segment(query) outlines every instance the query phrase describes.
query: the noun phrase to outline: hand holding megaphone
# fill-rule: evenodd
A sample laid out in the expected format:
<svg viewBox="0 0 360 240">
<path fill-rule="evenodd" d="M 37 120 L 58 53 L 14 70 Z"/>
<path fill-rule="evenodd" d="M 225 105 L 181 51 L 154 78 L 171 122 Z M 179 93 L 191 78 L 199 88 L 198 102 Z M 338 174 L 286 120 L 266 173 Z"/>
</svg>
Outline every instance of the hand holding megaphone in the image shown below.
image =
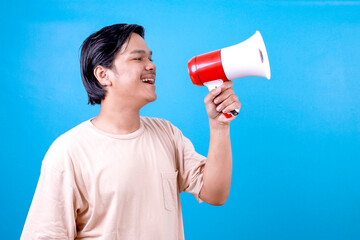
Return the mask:
<svg viewBox="0 0 360 240">
<path fill-rule="evenodd" d="M 270 67 L 267 52 L 261 35 L 258 30 L 254 35 L 245 41 L 235 45 L 218 50 L 193 57 L 188 63 L 189 74 L 193 84 L 200 86 L 206 85 L 210 91 L 216 88 L 226 81 L 248 76 L 255 76 L 264 77 L 270 80 Z M 239 110 L 235 110 L 230 113 L 222 113 L 228 118 L 230 118 L 237 115 Z"/>
</svg>

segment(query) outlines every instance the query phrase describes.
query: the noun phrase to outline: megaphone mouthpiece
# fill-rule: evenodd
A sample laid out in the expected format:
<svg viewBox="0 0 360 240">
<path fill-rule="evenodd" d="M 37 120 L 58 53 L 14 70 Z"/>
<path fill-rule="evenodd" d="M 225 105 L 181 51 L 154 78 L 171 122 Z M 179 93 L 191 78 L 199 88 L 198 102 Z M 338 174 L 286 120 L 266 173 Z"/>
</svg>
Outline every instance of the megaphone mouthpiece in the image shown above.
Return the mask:
<svg viewBox="0 0 360 240">
<path fill-rule="evenodd" d="M 219 79 L 226 81 L 228 80 L 223 69 L 221 58 L 221 50 L 218 50 L 211 52 L 193 57 L 188 63 L 188 67 L 191 80 L 195 85 L 202 86 L 206 82 L 214 80 Z"/>
</svg>

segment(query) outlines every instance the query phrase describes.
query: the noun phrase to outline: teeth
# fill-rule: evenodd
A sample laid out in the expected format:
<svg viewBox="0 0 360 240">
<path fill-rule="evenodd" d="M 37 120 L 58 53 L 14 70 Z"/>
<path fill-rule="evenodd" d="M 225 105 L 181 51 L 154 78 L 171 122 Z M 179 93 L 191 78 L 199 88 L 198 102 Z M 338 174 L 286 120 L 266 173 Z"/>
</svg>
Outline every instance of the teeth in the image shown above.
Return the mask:
<svg viewBox="0 0 360 240">
<path fill-rule="evenodd" d="M 150 83 L 152 84 L 156 81 L 154 79 L 142 79 L 141 81 L 145 83 Z"/>
</svg>

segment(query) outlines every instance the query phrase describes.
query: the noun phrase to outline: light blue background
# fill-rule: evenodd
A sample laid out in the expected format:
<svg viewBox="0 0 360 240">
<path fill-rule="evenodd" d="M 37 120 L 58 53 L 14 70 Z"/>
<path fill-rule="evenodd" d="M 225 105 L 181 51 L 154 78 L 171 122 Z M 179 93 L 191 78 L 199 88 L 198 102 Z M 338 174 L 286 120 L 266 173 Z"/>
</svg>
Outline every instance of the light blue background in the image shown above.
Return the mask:
<svg viewBox="0 0 360 240">
<path fill-rule="evenodd" d="M 74 1 L 46 0 L 40 1 L 2 1 L 0 5 L 1 33 L 0 39 L 2 72 L 0 101 L 2 105 L 0 121 L 1 132 L 0 171 L 0 239 L 19 239 L 36 186 L 43 157 L 50 145 L 58 136 L 81 122 L 97 115 L 99 107 L 88 106 L 86 93 L 82 85 L 79 70 L 79 47 L 86 37 L 104 26 L 116 23 L 138 23 L 146 27 L 145 39 L 153 53 L 158 72 L 157 81 L 158 100 L 142 109 L 142 114 L 168 119 L 192 140 L 198 152 L 206 155 L 209 141 L 208 124 L 203 101 L 208 89 L 192 85 L 187 72 L 187 61 L 195 55 L 233 45 L 245 40 L 258 30 L 262 33 L 268 51 L 272 74 L 272 80 L 254 77 L 234 80 L 234 88 L 242 103 L 241 113 L 231 125 L 233 156 L 233 179 L 230 197 L 224 206 L 218 207 L 197 203 L 190 194 L 181 194 L 186 238 L 190 239 L 360 239 L 360 49 L 360 3 L 356 1 L 255 1 L 94 1 Z"/>
</svg>

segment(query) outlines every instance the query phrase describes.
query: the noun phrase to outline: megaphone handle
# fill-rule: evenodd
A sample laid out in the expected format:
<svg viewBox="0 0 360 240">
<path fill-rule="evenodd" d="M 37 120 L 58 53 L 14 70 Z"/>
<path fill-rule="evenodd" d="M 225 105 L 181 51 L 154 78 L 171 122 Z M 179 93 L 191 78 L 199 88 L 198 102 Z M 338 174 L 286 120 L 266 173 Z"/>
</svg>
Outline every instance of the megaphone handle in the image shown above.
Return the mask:
<svg viewBox="0 0 360 240">
<path fill-rule="evenodd" d="M 214 89 L 215 89 L 223 84 L 223 80 L 219 79 L 218 80 L 210 81 L 203 84 L 210 90 L 208 91 L 210 91 Z M 235 109 L 236 110 L 233 110 L 229 113 L 224 113 L 223 111 L 223 115 L 224 114 L 226 118 L 230 118 L 234 116 L 237 116 L 239 114 L 239 110 Z"/>
</svg>

